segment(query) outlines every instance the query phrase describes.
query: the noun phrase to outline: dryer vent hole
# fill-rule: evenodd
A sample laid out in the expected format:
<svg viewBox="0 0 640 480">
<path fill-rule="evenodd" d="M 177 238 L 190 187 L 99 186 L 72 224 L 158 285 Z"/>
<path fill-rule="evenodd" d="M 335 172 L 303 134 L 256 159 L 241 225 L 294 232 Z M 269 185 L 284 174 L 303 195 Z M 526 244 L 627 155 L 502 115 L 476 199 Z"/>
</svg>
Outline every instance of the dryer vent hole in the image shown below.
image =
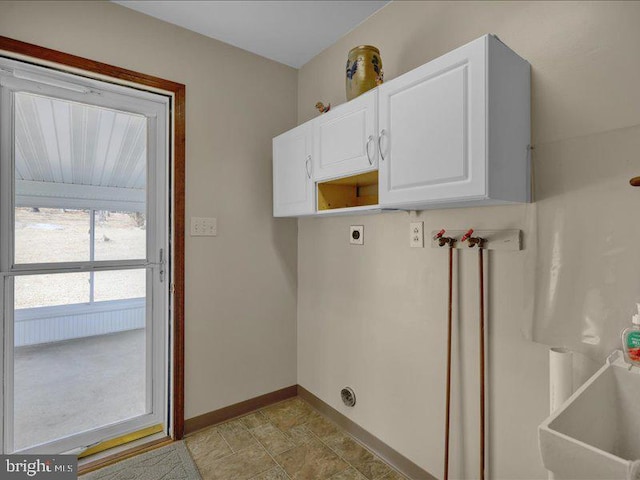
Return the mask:
<svg viewBox="0 0 640 480">
<path fill-rule="evenodd" d="M 356 398 L 355 393 L 350 387 L 346 387 L 341 390 L 341 397 L 344 404 L 349 407 L 353 407 L 356 403 Z"/>
</svg>

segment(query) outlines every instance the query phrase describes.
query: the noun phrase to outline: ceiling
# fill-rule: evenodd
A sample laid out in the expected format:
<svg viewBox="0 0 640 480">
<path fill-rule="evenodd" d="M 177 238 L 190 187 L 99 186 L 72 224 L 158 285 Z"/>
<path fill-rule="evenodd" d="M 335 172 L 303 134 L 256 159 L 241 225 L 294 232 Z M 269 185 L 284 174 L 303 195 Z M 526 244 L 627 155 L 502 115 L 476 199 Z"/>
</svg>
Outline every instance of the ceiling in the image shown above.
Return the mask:
<svg viewBox="0 0 640 480">
<path fill-rule="evenodd" d="M 142 116 L 23 92 L 15 93 L 15 200 L 17 206 L 61 208 L 90 208 L 101 210 L 146 212 L 146 173 L 147 139 L 146 118 Z"/>
<path fill-rule="evenodd" d="M 15 158 L 16 182 L 24 181 L 100 187 L 112 187 L 130 189 L 144 189 L 146 184 L 146 117 L 27 93 L 16 93 L 15 98 L 16 119 L 15 130 Z"/>
<path fill-rule="evenodd" d="M 391 0 L 309 1 L 299 1 L 261 0 L 255 1 L 237 0 L 233 1 L 181 0 L 111 0 L 118 4 L 224 42 L 295 68 L 300 67 L 354 28 L 368 17 L 387 4 Z"/>
</svg>

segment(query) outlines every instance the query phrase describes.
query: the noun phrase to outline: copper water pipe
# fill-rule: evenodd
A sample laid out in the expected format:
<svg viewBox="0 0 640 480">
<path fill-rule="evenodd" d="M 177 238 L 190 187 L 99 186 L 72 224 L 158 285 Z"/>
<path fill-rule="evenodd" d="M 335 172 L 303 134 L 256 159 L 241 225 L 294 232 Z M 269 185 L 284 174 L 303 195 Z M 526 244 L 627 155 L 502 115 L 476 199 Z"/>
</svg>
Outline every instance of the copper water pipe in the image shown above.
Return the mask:
<svg viewBox="0 0 640 480">
<path fill-rule="evenodd" d="M 480 385 L 480 472 L 479 479 L 484 480 L 485 476 L 485 461 L 486 457 L 485 450 L 485 401 L 486 397 L 485 386 L 486 382 L 485 377 L 485 314 L 484 271 L 484 257 L 483 253 L 484 249 L 485 239 L 478 237 L 472 237 L 473 229 L 471 229 L 462 237 L 464 241 L 468 241 L 469 247 L 478 246 L 478 256 L 479 262 L 478 266 L 479 276 L 479 363 Z"/>
<path fill-rule="evenodd" d="M 480 480 L 484 480 L 485 476 L 485 384 L 485 322 L 484 287 L 484 274 L 483 245 L 484 241 L 482 239 L 478 245 L 479 271 L 479 302 L 480 306 L 479 315 L 479 329 L 480 365 L 480 436 Z"/>
<path fill-rule="evenodd" d="M 444 464 L 444 480 L 448 480 L 449 470 L 450 434 L 450 415 L 451 393 L 451 376 L 452 342 L 452 315 L 453 293 L 453 253 L 455 249 L 456 238 L 444 237 L 445 230 L 442 230 L 434 236 L 434 240 L 438 240 L 440 246 L 449 245 L 448 270 L 448 314 L 447 321 L 448 325 L 447 330 L 447 359 L 446 382 L 446 399 L 445 422 L 445 441 Z"/>
</svg>

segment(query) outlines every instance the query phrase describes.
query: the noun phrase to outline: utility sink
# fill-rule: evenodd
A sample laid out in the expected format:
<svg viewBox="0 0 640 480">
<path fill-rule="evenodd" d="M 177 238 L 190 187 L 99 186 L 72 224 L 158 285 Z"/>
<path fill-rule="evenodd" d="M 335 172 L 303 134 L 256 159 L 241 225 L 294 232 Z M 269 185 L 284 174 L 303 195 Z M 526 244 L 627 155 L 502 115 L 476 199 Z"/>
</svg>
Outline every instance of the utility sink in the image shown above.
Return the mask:
<svg viewBox="0 0 640 480">
<path fill-rule="evenodd" d="M 621 350 L 611 354 L 602 368 L 581 387 L 555 412 L 539 426 L 539 446 L 545 467 L 556 475 L 556 479 L 640 480 L 640 368 L 631 366 L 625 362 Z"/>
</svg>

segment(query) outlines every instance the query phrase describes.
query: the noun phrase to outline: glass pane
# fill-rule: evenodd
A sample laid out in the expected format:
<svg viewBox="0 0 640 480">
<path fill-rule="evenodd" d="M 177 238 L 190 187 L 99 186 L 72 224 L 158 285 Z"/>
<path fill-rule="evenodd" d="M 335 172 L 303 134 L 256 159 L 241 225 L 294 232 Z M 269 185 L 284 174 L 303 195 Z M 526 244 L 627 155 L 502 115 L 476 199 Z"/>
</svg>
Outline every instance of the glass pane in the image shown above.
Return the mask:
<svg viewBox="0 0 640 480">
<path fill-rule="evenodd" d="M 122 421 L 147 413 L 146 366 L 145 301 L 111 302 L 107 304 L 76 304 L 76 299 L 61 292 L 75 289 L 77 274 L 54 274 L 43 276 L 15 277 L 14 356 L 14 451 Z M 44 289 L 59 294 L 55 307 L 26 309 L 23 305 L 33 305 L 33 282 L 39 285 L 37 291 Z M 145 292 L 144 275 L 128 275 L 125 289 L 134 292 Z"/>
<path fill-rule="evenodd" d="M 35 275 L 28 275 L 15 278 L 15 294 L 14 303 L 16 309 L 25 309 L 75 304 L 87 304 L 90 300 L 90 273 L 83 272 L 81 273 L 70 273 L 62 275 L 57 274 Z"/>
<path fill-rule="evenodd" d="M 112 240 L 115 244 L 96 251 L 99 260 L 146 258 L 141 252 L 145 221 L 140 215 L 115 213 L 123 211 L 146 212 L 147 142 L 147 120 L 145 116 L 27 93 L 15 93 L 15 197 L 16 215 L 16 263 L 79 261 L 90 261 L 87 215 L 92 210 L 111 213 L 111 217 L 100 212 L 102 235 Z M 72 240 L 68 243 L 57 244 L 59 238 Z M 125 222 L 127 215 L 132 217 L 130 223 Z"/>
<path fill-rule="evenodd" d="M 95 212 L 95 260 L 146 259 L 146 221 L 144 213 L 132 212 L 117 212 L 102 210 Z"/>
<path fill-rule="evenodd" d="M 40 208 L 25 208 L 17 207 L 15 211 L 15 262 L 19 264 L 57 262 L 84 261 L 90 260 L 90 214 L 87 210 Z"/>
<path fill-rule="evenodd" d="M 94 287 L 94 300 L 97 302 L 115 300 L 122 300 L 140 298 L 146 297 L 146 269 L 130 269 L 128 270 L 120 270 L 95 272 Z"/>
</svg>

